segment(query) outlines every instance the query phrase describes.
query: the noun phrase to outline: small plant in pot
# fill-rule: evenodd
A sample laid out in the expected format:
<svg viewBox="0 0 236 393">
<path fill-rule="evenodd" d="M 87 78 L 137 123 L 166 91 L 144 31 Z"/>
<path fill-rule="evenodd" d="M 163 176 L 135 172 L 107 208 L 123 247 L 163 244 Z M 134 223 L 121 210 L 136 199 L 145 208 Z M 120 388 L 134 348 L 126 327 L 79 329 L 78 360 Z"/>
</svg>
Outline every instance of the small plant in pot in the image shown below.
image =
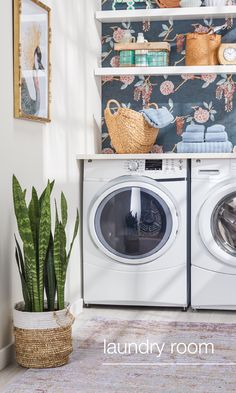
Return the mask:
<svg viewBox="0 0 236 393">
<path fill-rule="evenodd" d="M 55 182 L 49 183 L 40 197 L 33 186 L 29 206 L 26 201 L 26 192 L 21 187 L 16 177 L 13 175 L 13 197 L 15 214 L 19 233 L 22 243 L 22 248 L 15 236 L 16 243 L 15 254 L 20 276 L 24 301 L 16 304 L 13 314 L 16 354 L 16 360 L 22 366 L 28 368 L 45 368 L 61 366 L 67 363 L 72 350 L 72 326 L 74 319 L 64 298 L 65 292 L 66 273 L 74 242 L 78 232 L 79 224 L 79 216 L 78 209 L 76 218 L 73 237 L 68 252 L 66 231 L 67 217 L 67 200 L 62 192 L 61 197 L 60 220 L 57 204 L 55 200 L 55 222 L 53 226 L 51 210 L 51 193 Z"/>
</svg>

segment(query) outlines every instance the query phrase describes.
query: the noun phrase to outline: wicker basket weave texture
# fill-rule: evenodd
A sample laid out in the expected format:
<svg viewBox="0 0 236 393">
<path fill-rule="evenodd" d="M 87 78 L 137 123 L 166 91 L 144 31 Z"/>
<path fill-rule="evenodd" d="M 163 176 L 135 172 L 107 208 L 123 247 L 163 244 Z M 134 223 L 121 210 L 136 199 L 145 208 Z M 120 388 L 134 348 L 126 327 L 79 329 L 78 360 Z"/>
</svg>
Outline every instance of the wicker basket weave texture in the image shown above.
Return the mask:
<svg viewBox="0 0 236 393">
<path fill-rule="evenodd" d="M 15 342 L 16 360 L 19 365 L 28 368 L 49 368 L 61 366 L 67 364 L 69 360 L 69 355 L 73 352 L 72 341 L 72 326 L 74 319 L 68 308 L 58 311 L 52 312 L 32 313 L 21 311 L 23 308 L 22 303 L 18 303 L 15 307 L 13 315 Z"/>
<path fill-rule="evenodd" d="M 198 66 L 205 65 L 215 65 L 219 64 L 218 57 L 218 51 L 221 44 L 221 36 L 216 34 L 194 33 L 189 33 L 186 37 L 186 65 L 189 66 L 200 65 Z"/>
<path fill-rule="evenodd" d="M 180 0 L 156 0 L 157 5 L 161 8 L 176 8 L 180 7 Z"/>
<path fill-rule="evenodd" d="M 159 132 L 159 130 L 150 126 L 146 121 L 141 113 L 135 111 L 130 109 L 121 107 L 119 103 L 115 100 L 109 100 L 106 108 L 104 114 L 105 114 L 105 118 L 112 144 L 118 154 L 130 154 L 149 153 L 151 150 L 155 142 Z M 111 111 L 110 106 L 113 102 L 118 108 L 117 112 L 113 114 Z"/>
<path fill-rule="evenodd" d="M 61 366 L 67 364 L 69 360 L 69 355 L 73 352 L 72 341 L 72 329 L 70 324 L 69 326 L 62 328 L 35 330 L 31 330 L 14 328 L 15 340 L 16 360 L 19 365 L 26 368 L 35 368 L 39 369 L 44 368 L 52 368 Z"/>
</svg>

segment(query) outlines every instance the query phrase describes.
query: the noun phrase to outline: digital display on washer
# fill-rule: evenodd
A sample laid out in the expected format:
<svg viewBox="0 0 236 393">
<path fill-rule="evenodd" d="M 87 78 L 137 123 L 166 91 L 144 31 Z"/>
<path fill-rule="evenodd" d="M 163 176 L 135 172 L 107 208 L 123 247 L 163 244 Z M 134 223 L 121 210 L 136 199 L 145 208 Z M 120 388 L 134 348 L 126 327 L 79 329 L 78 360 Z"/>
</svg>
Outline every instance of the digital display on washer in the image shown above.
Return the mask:
<svg viewBox="0 0 236 393">
<path fill-rule="evenodd" d="M 145 163 L 145 170 L 156 171 L 162 170 L 163 166 L 163 161 L 161 160 L 146 160 Z"/>
</svg>

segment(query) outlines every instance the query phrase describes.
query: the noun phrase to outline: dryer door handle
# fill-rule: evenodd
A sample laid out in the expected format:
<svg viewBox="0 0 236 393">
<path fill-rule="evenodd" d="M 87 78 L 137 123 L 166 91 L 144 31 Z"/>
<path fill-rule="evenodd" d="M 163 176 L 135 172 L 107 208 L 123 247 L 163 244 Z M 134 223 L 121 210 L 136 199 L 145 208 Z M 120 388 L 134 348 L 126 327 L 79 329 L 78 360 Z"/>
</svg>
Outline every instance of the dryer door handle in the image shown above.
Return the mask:
<svg viewBox="0 0 236 393">
<path fill-rule="evenodd" d="M 220 170 L 218 169 L 199 169 L 198 174 L 199 172 L 199 175 L 203 174 L 204 175 L 218 175 L 220 174 Z"/>
</svg>

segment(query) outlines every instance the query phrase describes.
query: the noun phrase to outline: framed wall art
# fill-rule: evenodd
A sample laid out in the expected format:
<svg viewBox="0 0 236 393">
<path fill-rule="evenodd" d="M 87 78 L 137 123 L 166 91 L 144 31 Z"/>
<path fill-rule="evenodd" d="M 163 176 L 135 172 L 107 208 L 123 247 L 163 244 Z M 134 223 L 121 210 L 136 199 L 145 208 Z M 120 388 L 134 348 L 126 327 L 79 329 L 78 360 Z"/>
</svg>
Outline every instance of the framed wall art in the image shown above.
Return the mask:
<svg viewBox="0 0 236 393">
<path fill-rule="evenodd" d="M 51 44 L 50 8 L 37 0 L 13 0 L 14 8 L 14 111 L 15 117 L 35 121 L 46 122 L 50 122 L 50 109 L 51 93 L 50 89 L 51 75 L 50 50 Z"/>
</svg>

